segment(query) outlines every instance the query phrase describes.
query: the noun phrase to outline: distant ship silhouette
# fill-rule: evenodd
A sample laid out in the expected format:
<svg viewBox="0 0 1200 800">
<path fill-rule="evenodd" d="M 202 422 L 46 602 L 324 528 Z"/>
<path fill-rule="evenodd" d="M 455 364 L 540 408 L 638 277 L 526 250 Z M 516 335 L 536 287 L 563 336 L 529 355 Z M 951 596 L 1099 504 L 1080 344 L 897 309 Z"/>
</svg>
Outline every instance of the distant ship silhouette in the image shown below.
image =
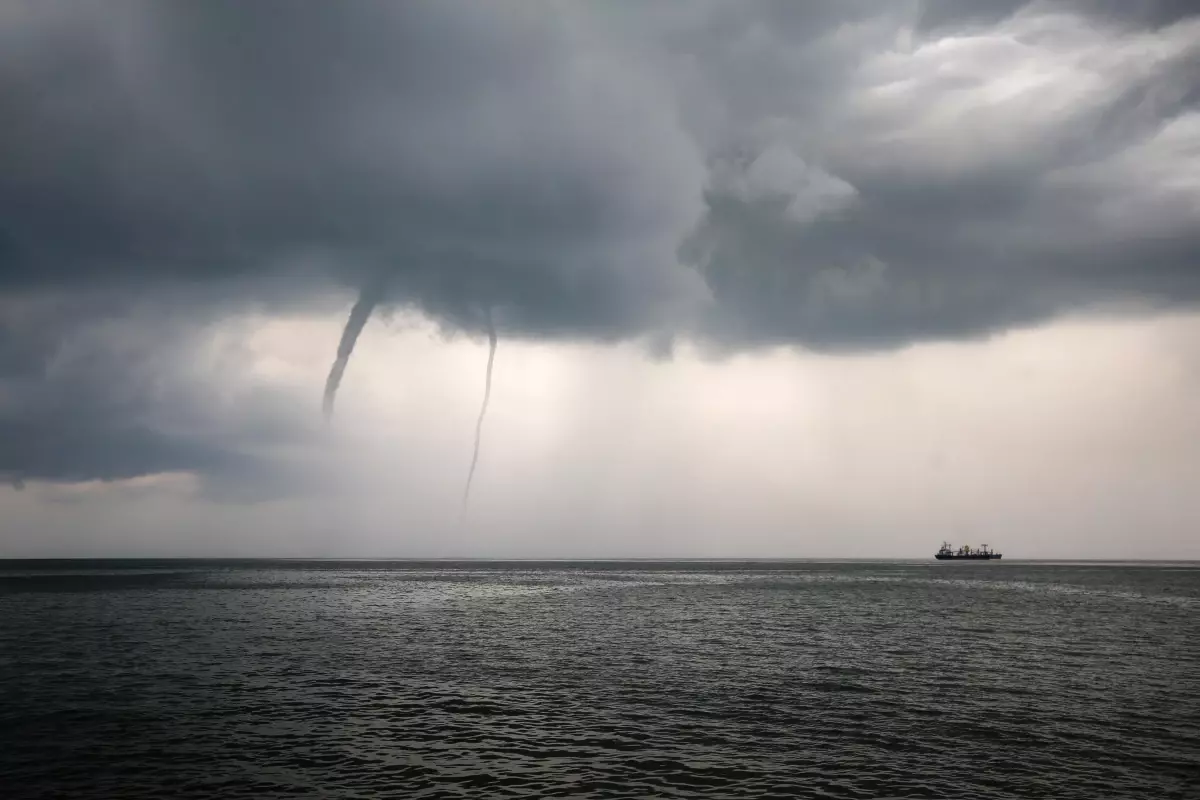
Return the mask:
<svg viewBox="0 0 1200 800">
<path fill-rule="evenodd" d="M 935 555 L 936 560 L 997 560 L 1002 558 L 1002 554 L 990 550 L 988 545 L 984 544 L 978 549 L 973 549 L 966 544 L 955 551 L 950 543 L 944 542 Z"/>
</svg>

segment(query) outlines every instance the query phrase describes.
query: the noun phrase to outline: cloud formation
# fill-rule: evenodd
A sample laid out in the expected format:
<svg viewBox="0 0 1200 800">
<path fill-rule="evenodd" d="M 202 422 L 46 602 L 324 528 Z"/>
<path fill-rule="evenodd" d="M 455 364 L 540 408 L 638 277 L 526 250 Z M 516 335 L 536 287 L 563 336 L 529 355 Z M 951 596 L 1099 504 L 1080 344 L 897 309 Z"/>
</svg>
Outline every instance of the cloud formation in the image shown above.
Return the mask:
<svg viewBox="0 0 1200 800">
<path fill-rule="evenodd" d="M 242 307 L 281 309 L 329 301 L 386 276 L 380 308 L 412 307 L 452 329 L 483 331 L 482 307 L 493 307 L 501 336 L 600 340 L 684 335 L 731 350 L 781 343 L 824 349 L 889 348 L 920 340 L 977 336 L 1101 304 L 1192 305 L 1200 298 L 1200 19 L 1186 2 L 687 2 L 596 6 L 460 2 L 340 3 L 37 0 L 0 9 L 0 335 L 0 470 L 15 477 L 81 479 L 180 469 L 221 472 L 237 446 L 181 441 L 159 422 L 162 401 L 141 382 L 143 364 L 101 337 L 89 367 L 51 369 L 86 332 L 148 304 L 162 311 L 140 329 L 151 364 L 169 357 L 161 326 L 181 331 Z M 140 442 L 124 465 L 94 460 L 115 441 Z"/>
</svg>

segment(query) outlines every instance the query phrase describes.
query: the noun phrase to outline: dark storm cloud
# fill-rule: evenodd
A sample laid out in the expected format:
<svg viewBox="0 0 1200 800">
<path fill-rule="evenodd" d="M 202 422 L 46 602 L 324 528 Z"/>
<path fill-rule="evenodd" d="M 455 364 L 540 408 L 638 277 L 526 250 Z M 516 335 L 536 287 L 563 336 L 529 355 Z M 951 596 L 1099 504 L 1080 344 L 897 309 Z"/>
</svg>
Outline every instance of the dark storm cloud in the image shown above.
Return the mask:
<svg viewBox="0 0 1200 800">
<path fill-rule="evenodd" d="M 295 408 L 290 393 L 267 385 L 224 385 L 244 353 L 234 344 L 212 343 L 204 354 L 208 364 L 193 365 L 198 320 L 99 291 L 67 300 L 27 294 L 14 303 L 0 303 L 0 482 L 118 480 L 165 472 L 192 472 L 203 478 L 205 491 L 244 500 L 260 499 L 287 491 L 281 483 L 285 475 L 293 490 L 309 482 L 297 466 L 284 463 L 281 453 L 312 438 L 311 409 Z"/>
<path fill-rule="evenodd" d="M 705 276 L 714 298 L 705 326 L 718 345 L 737 347 L 753 341 L 794 342 L 825 349 L 885 347 L 928 338 L 971 337 L 1094 306 L 1133 301 L 1148 304 L 1194 303 L 1200 295 L 1200 165 L 1188 142 L 1200 135 L 1200 19 L 1172 3 L 954 3 L 876 4 L 873 16 L 851 4 L 848 22 L 805 35 L 811 42 L 798 53 L 788 48 L 802 5 L 770 6 L 768 21 L 750 12 L 677 46 L 690 50 L 696 82 L 722 89 L 705 97 L 710 151 L 742 168 L 731 183 L 724 171 L 711 173 L 706 215 L 685 246 L 686 256 Z M 841 181 L 844 191 L 830 193 L 830 179 Z"/>
<path fill-rule="evenodd" d="M 219 474 L 235 446 L 167 435 L 126 360 L 96 355 L 106 371 L 78 384 L 42 378 L 73 325 L 120 316 L 130 298 L 209 318 L 237 304 L 291 306 L 387 277 L 380 307 L 413 306 L 450 327 L 483 330 L 482 308 L 493 307 L 503 336 L 620 338 L 687 334 L 728 349 L 782 341 L 823 348 L 890 347 L 921 339 L 974 336 L 1102 303 L 1192 304 L 1200 295 L 1200 171 L 1196 157 L 1200 24 L 1183 2 L 719 2 L 584 5 L 450 2 L 38 2 L 6 3 L 0 14 L 0 289 L 8 304 L 0 341 L 0 423 L 8 429 L 0 470 L 43 477 L 116 476 L 189 466 Z M 71 315 L 19 309 L 26 295 L 77 307 Z M 116 430 L 140 445 L 97 461 Z M 148 407 L 122 405 L 131 391 Z M 80 423 L 88 407 L 106 412 Z"/>
<path fill-rule="evenodd" d="M 1062 12 L 1073 13 L 1086 20 L 1113 21 L 1152 28 L 1174 23 L 1196 13 L 1195 5 L 1189 0 L 1056 0 L 1052 2 L 1031 2 L 1027 0 L 925 0 L 921 4 L 917 23 L 919 30 L 935 32 L 941 29 L 954 31 L 975 26 L 982 27 L 999 23 L 1025 8 L 1046 12 Z"/>
<path fill-rule="evenodd" d="M 469 300 L 507 301 L 522 328 L 541 334 L 639 326 L 696 280 L 670 257 L 677 240 L 698 214 L 703 167 L 698 153 L 674 121 L 669 101 L 548 9 L 457 3 L 122 3 L 34 6 L 3 60 L 5 118 L 19 122 L 0 134 L 6 160 L 0 197 L 5 223 L 3 279 L 11 285 L 237 277 L 282 268 L 302 254 L 328 255 L 333 279 L 353 284 L 377 269 L 396 273 L 396 300 L 415 303 L 438 315 L 460 316 Z"/>
</svg>

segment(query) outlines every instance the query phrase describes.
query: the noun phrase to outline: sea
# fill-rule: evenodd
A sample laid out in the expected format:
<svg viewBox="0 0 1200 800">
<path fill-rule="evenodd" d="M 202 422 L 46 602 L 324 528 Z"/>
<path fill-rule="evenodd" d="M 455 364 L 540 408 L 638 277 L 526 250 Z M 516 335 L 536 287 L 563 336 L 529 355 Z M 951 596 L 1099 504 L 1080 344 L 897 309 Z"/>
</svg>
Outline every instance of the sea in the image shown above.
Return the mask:
<svg viewBox="0 0 1200 800">
<path fill-rule="evenodd" d="M 1200 563 L 933 562 L 927 561 L 0 561 L 0 798 L 1083 798 L 1200 799 Z"/>
</svg>

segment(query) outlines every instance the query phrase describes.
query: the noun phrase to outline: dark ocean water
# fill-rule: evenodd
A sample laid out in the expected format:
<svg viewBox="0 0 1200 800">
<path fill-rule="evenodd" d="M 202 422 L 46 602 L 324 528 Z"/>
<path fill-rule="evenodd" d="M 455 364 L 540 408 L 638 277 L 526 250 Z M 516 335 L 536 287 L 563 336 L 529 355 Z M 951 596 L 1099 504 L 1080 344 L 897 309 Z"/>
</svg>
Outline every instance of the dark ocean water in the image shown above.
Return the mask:
<svg viewBox="0 0 1200 800">
<path fill-rule="evenodd" d="M 0 797 L 342 797 L 1093 798 L 1200 798 L 1200 565 L 850 563 L 90 562 L 39 564 L 0 561 Z"/>
</svg>

